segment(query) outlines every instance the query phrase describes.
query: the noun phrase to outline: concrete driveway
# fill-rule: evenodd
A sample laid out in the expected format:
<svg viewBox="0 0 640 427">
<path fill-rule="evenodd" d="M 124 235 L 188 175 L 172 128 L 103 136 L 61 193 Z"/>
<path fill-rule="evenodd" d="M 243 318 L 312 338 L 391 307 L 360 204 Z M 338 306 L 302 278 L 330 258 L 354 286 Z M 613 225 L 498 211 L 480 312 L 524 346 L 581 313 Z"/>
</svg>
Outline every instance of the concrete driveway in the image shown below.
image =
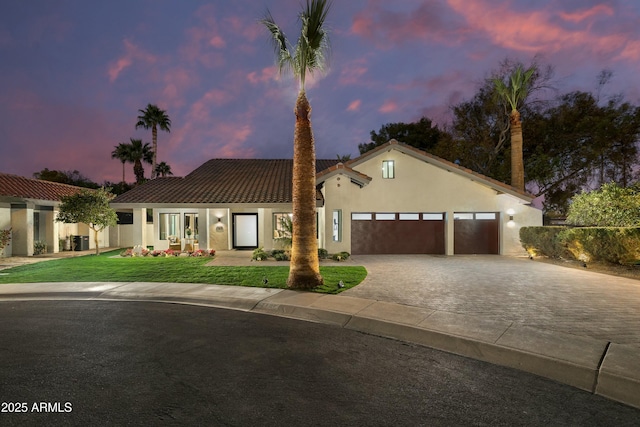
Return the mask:
<svg viewBox="0 0 640 427">
<path fill-rule="evenodd" d="M 396 303 L 511 322 L 515 325 L 527 326 L 601 339 L 620 344 L 640 345 L 640 281 L 533 261 L 523 258 L 484 255 L 456 256 L 402 255 L 357 255 L 352 257 L 352 263 L 366 266 L 369 274 L 360 285 L 341 294 L 343 295 Z"/>
</svg>

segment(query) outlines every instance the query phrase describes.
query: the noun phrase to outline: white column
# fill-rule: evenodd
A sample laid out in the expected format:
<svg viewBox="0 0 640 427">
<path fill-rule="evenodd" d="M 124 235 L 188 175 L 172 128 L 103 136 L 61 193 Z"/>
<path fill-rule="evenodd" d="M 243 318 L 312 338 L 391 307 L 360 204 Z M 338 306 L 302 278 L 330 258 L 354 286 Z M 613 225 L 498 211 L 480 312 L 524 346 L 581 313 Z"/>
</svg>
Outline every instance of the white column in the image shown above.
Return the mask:
<svg viewBox="0 0 640 427">
<path fill-rule="evenodd" d="M 140 245 L 146 248 L 147 244 L 147 236 L 146 212 L 146 208 L 133 208 L 133 245 Z"/>
<path fill-rule="evenodd" d="M 446 255 L 454 255 L 454 211 L 447 211 L 445 214 L 445 240 L 446 242 L 445 247 L 445 251 Z"/>
</svg>

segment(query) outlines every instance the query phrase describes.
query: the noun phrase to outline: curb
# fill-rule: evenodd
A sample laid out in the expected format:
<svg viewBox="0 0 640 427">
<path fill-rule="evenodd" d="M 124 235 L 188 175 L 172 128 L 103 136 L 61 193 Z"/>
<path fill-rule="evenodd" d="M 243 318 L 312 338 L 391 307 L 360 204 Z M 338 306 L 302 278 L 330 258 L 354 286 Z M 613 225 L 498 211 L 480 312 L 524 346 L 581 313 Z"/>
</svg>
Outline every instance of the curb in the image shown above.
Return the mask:
<svg viewBox="0 0 640 427">
<path fill-rule="evenodd" d="M 639 348 L 563 333 L 520 326 L 507 322 L 359 298 L 287 290 L 198 284 L 151 283 L 97 283 L 61 283 L 11 284 L 0 286 L 0 301 L 68 300 L 119 301 L 138 301 L 189 304 L 265 314 L 327 324 L 360 332 L 417 344 L 466 357 L 539 375 L 640 409 L 640 366 L 638 362 Z"/>
</svg>

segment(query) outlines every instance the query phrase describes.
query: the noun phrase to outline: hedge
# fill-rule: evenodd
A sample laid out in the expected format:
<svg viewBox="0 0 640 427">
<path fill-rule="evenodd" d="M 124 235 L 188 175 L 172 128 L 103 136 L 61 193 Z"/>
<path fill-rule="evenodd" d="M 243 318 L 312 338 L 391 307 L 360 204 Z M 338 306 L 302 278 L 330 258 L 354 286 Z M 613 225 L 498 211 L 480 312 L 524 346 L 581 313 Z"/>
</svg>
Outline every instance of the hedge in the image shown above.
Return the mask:
<svg viewBox="0 0 640 427">
<path fill-rule="evenodd" d="M 640 263 L 640 227 L 578 227 L 574 228 L 566 227 L 523 227 L 520 231 L 520 239 L 523 246 L 530 255 L 541 255 L 556 258 L 565 258 L 589 262 L 604 262 L 618 264 Z"/>
</svg>

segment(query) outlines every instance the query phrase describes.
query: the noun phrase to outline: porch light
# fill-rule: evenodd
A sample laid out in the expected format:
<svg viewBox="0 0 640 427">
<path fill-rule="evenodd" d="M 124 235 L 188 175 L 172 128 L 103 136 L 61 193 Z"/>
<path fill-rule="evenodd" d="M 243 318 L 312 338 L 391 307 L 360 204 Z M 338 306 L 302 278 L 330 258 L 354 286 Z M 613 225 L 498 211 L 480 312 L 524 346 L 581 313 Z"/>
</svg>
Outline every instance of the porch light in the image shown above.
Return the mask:
<svg viewBox="0 0 640 427">
<path fill-rule="evenodd" d="M 506 212 L 509 216 L 509 220 L 507 223 L 507 227 L 511 228 L 515 227 L 514 216 L 515 212 L 514 209 L 511 208 L 506 211 Z"/>
<path fill-rule="evenodd" d="M 220 232 L 224 231 L 224 225 L 221 221 L 221 217 L 218 217 L 218 221 L 216 225 L 215 230 L 216 232 Z"/>
</svg>

